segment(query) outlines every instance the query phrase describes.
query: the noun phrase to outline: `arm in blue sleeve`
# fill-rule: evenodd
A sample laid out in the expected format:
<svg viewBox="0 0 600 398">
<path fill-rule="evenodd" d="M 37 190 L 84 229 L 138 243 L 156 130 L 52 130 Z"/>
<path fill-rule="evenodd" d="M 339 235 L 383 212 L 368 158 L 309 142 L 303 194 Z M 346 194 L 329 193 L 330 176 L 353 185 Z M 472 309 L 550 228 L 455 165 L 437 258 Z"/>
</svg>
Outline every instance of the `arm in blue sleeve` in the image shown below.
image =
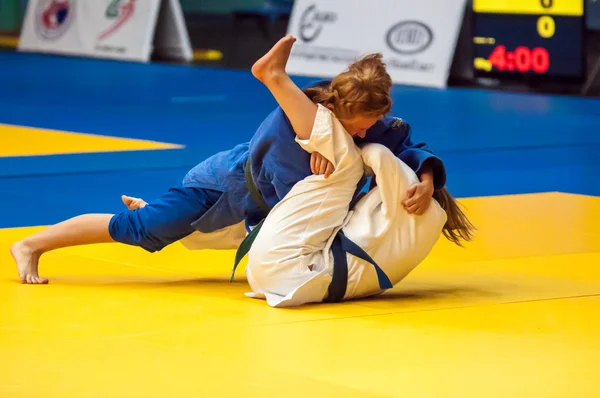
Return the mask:
<svg viewBox="0 0 600 398">
<path fill-rule="evenodd" d="M 384 120 L 379 122 L 368 131 L 365 139 L 358 139 L 356 144 L 366 143 L 368 142 L 381 144 L 387 147 L 400 159 L 405 163 L 419 175 L 425 168 L 429 168 L 433 171 L 434 181 L 434 189 L 438 190 L 444 187 L 446 183 L 446 173 L 445 166 L 441 159 L 435 155 L 425 142 L 414 143 L 411 138 L 411 128 L 409 124 L 401 119 L 386 117 Z"/>
<path fill-rule="evenodd" d="M 405 140 L 403 142 L 404 150 L 402 150 L 398 153 L 394 152 L 398 158 L 399 158 L 415 171 L 419 175 L 425 165 L 433 170 L 434 184 L 434 189 L 437 190 L 442 189 L 446 183 L 446 173 L 445 166 L 442 160 L 434 154 L 432 150 L 428 147 L 426 143 L 412 143 L 411 136 L 410 126 L 408 123 L 404 123 L 407 131 Z"/>
</svg>

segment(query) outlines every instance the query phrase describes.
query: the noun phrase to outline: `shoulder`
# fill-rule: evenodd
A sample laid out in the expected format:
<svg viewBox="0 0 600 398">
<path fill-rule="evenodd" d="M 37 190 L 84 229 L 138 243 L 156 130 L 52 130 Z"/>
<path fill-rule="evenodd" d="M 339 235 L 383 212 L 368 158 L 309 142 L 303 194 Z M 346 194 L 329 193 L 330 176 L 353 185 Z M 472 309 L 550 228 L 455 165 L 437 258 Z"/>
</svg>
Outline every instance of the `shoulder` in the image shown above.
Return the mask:
<svg viewBox="0 0 600 398">
<path fill-rule="evenodd" d="M 410 127 L 409 123 L 405 120 L 399 117 L 391 116 L 387 115 L 381 120 L 380 120 L 372 127 L 367 131 L 367 135 L 377 135 L 393 133 L 396 134 L 406 134 L 410 131 Z"/>
<path fill-rule="evenodd" d="M 410 129 L 410 127 L 409 123 L 405 120 L 399 117 L 391 116 L 386 116 L 382 121 L 386 129 L 393 130 L 403 130 Z"/>
</svg>

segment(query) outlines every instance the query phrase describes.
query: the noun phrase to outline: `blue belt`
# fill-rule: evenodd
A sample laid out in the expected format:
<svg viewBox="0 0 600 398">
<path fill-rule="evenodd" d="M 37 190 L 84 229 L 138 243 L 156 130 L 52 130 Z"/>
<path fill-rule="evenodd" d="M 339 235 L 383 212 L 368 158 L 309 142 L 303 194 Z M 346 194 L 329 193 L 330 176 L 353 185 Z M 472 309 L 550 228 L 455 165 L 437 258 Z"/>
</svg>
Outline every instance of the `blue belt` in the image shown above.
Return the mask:
<svg viewBox="0 0 600 398">
<path fill-rule="evenodd" d="M 343 234 L 341 229 L 334 238 L 331 248 L 334 260 L 332 281 L 329 287 L 327 296 L 324 301 L 330 303 L 342 301 L 345 295 L 348 281 L 348 271 L 347 254 L 351 254 L 368 262 L 374 266 L 377 273 L 380 288 L 383 290 L 392 288 L 393 286 L 390 280 L 385 273 L 367 253 Z M 263 224 L 264 218 L 250 231 L 240 245 L 236 253 L 234 264 L 231 275 L 230 282 L 233 281 L 237 267 L 241 261 L 249 251 Z M 249 191 L 254 201 L 262 208 L 271 208 L 265 202 L 252 177 L 250 169 L 250 159 L 248 158 L 245 168 L 246 183 Z M 363 197 L 365 193 L 361 188 L 359 192 L 352 201 L 350 205 L 350 210 Z M 368 179 L 364 178 L 359 183 L 359 187 L 364 187 Z"/>
<path fill-rule="evenodd" d="M 334 260 L 332 281 L 328 290 L 328 295 L 324 301 L 327 302 L 338 302 L 342 301 L 345 295 L 348 281 L 348 266 L 346 254 L 351 254 L 368 262 L 374 266 L 377 274 L 379 285 L 382 290 L 393 288 L 393 285 L 385 273 L 365 251 L 344 235 L 341 229 L 335 237 L 331 247 Z"/>
</svg>

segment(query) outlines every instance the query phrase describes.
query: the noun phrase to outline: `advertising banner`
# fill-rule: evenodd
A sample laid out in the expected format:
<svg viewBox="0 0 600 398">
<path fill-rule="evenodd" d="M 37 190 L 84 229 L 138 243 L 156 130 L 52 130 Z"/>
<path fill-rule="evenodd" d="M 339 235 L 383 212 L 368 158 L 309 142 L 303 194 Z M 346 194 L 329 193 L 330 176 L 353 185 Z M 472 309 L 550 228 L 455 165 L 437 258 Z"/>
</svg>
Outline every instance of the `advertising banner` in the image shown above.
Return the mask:
<svg viewBox="0 0 600 398">
<path fill-rule="evenodd" d="M 192 60 L 192 51 L 180 6 L 178 0 L 95 0 L 91 1 L 79 0 L 30 0 L 26 11 L 18 48 L 21 51 L 43 52 L 148 62 L 152 53 L 166 52 L 168 57 Z M 159 46 L 153 49 L 156 35 Z"/>
<path fill-rule="evenodd" d="M 376 0 L 372 1 L 356 0 L 295 0 L 287 32 L 297 37 L 287 68 L 288 73 L 307 76 L 332 77 L 346 69 L 348 64 L 369 53 L 379 52 L 383 54 L 390 75 L 394 83 L 442 88 L 446 87 L 458 35 L 461 29 L 466 0 Z"/>
</svg>

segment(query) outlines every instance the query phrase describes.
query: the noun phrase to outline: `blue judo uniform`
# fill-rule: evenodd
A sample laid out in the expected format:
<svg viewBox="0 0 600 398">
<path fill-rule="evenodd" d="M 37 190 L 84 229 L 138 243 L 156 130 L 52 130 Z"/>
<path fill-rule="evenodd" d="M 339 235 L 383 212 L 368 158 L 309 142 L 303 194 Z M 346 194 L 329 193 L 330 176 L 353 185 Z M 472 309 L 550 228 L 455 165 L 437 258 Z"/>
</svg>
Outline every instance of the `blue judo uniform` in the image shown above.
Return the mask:
<svg viewBox="0 0 600 398">
<path fill-rule="evenodd" d="M 249 143 L 241 144 L 228 151 L 217 153 L 196 166 L 186 174 L 180 186 L 172 188 L 162 197 L 143 208 L 114 215 L 109 225 L 109 233 L 115 241 L 141 247 L 150 252 L 158 251 L 170 244 L 182 239 L 197 230 L 203 233 L 210 233 L 246 220 L 249 225 L 257 225 L 267 214 L 252 198 L 246 184 L 244 169 L 247 161 L 250 156 L 252 177 L 265 202 L 271 207 L 278 203 L 292 188 L 296 183 L 311 175 L 310 164 L 310 154 L 304 151 L 295 141 L 295 134 L 290 121 L 279 106 L 262 123 Z M 434 186 L 436 190 L 445 186 L 446 174 L 443 162 L 423 143 L 412 143 L 410 125 L 397 117 L 386 116 L 367 131 L 365 139 L 355 138 L 356 144 L 377 143 L 384 145 L 418 174 L 426 162 L 434 170 Z"/>
</svg>

